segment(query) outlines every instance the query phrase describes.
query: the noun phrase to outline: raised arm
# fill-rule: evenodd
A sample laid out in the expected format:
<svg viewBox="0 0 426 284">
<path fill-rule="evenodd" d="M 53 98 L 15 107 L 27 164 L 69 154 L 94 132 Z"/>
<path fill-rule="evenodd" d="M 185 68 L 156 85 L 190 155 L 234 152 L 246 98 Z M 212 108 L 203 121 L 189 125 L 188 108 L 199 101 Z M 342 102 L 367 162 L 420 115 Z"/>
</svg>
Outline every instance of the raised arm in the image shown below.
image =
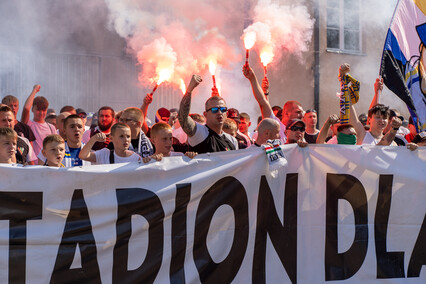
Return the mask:
<svg viewBox="0 0 426 284">
<path fill-rule="evenodd" d="M 201 76 L 197 75 L 193 75 L 189 84 L 186 92 L 181 101 L 181 102 L 178 115 L 178 119 L 181 126 L 184 132 L 190 137 L 194 136 L 196 131 L 196 124 L 193 119 L 189 116 L 191 102 L 192 92 L 202 81 L 202 80 Z"/>
<path fill-rule="evenodd" d="M 249 79 L 250 83 L 252 87 L 253 93 L 259 105 L 262 114 L 262 118 L 270 118 L 272 113 L 273 113 L 272 109 L 267 99 L 266 99 L 261 87 L 259 84 L 255 74 L 254 73 L 251 67 L 247 65 L 243 65 L 243 73 L 246 78 Z"/>
<path fill-rule="evenodd" d="M 375 106 L 375 105 L 379 103 L 379 98 L 381 93 L 383 89 L 383 78 L 379 77 L 380 78 L 377 78 L 374 84 L 374 90 L 375 94 L 370 105 L 369 109 L 370 109 Z"/>
<path fill-rule="evenodd" d="M 91 150 L 95 143 L 98 142 L 105 142 L 106 140 L 106 135 L 103 133 L 97 133 L 97 134 L 91 137 L 90 139 L 81 150 L 79 154 L 79 158 L 83 160 L 89 161 L 95 163 L 96 161 L 96 156 L 95 152 L 92 152 Z"/>
<path fill-rule="evenodd" d="M 262 81 L 262 90 L 265 96 L 265 98 L 269 103 L 269 81 L 267 77 L 265 76 Z"/>
<path fill-rule="evenodd" d="M 337 115 L 333 114 L 334 115 L 330 115 L 323 125 L 320 131 L 316 141 L 316 144 L 324 144 L 327 137 L 328 131 L 331 125 L 333 125 L 339 121 L 339 119 Z"/>
<path fill-rule="evenodd" d="M 39 86 L 41 85 L 34 85 L 32 92 L 30 94 L 25 102 L 22 112 L 21 117 L 21 122 L 25 124 L 29 121 L 30 117 L 30 112 L 33 105 L 34 98 L 35 96 L 39 91 L 41 87 Z"/>
<path fill-rule="evenodd" d="M 377 145 L 385 146 L 389 146 L 393 142 L 396 135 L 400 126 L 402 125 L 402 121 L 397 117 L 393 117 L 391 122 L 392 127 L 382 138 Z"/>
<path fill-rule="evenodd" d="M 363 125 L 359 120 L 355 109 L 353 105 L 351 104 L 350 108 L 350 112 L 349 123 L 354 126 L 355 129 L 357 134 L 357 145 L 361 145 L 363 141 L 366 134 L 366 131 Z"/>
<path fill-rule="evenodd" d="M 152 103 L 153 99 L 153 95 L 150 93 L 146 95 L 143 101 L 143 103 L 141 107 L 143 121 L 142 124 L 142 131 L 145 133 L 147 133 L 149 128 L 147 122 L 146 123 L 146 118 L 148 110 L 149 105 Z"/>
</svg>

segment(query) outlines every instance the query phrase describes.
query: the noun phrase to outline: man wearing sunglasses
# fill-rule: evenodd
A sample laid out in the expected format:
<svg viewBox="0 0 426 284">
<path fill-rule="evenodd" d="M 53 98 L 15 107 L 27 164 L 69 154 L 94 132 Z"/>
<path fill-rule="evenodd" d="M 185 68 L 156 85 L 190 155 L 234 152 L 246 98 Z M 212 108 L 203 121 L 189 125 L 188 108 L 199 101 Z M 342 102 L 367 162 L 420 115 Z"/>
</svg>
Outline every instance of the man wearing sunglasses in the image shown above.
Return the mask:
<svg viewBox="0 0 426 284">
<path fill-rule="evenodd" d="M 286 126 L 285 134 L 287 138 L 287 140 L 286 144 L 289 144 L 296 143 L 301 147 L 305 147 L 309 144 L 304 140 L 304 134 L 306 129 L 306 125 L 305 124 L 302 120 L 298 119 L 291 119 Z"/>
<path fill-rule="evenodd" d="M 227 110 L 226 103 L 222 97 L 218 96 L 212 96 L 206 101 L 204 115 L 206 119 L 206 124 L 204 125 L 197 123 L 189 116 L 192 92 L 202 81 L 202 78 L 198 75 L 193 75 L 180 105 L 178 116 L 179 121 L 183 130 L 188 136 L 188 143 L 190 147 L 190 151 L 201 153 L 225 151 L 238 149 L 238 143 L 236 139 L 230 135 L 221 131 L 226 117 Z"/>
</svg>

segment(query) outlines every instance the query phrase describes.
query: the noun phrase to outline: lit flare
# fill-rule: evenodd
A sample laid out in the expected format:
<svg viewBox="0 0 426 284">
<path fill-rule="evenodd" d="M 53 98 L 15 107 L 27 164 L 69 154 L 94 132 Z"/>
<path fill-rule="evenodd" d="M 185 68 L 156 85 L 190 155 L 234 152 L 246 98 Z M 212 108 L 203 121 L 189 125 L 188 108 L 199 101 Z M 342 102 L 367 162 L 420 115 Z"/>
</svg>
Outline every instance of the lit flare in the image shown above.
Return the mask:
<svg viewBox="0 0 426 284">
<path fill-rule="evenodd" d="M 252 31 L 250 31 L 244 34 L 244 43 L 246 50 L 246 65 L 248 65 L 249 54 L 249 50 L 253 47 L 256 41 L 256 33 Z"/>
</svg>

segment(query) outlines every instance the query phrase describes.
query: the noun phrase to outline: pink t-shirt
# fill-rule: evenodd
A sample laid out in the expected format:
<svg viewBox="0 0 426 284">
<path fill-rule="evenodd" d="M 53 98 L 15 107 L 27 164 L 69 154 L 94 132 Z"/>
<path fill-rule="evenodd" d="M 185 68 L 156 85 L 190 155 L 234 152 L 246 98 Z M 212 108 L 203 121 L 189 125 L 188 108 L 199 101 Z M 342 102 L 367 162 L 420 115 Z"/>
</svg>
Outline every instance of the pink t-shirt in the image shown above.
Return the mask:
<svg viewBox="0 0 426 284">
<path fill-rule="evenodd" d="M 46 122 L 42 123 L 34 122 L 36 121 L 29 120 L 27 123 L 28 127 L 29 125 L 30 127 L 33 132 L 36 139 L 33 143 L 33 148 L 35 155 L 38 155 L 41 151 L 43 147 L 43 141 L 45 137 L 51 134 L 56 134 L 56 130 L 55 126 Z"/>
</svg>

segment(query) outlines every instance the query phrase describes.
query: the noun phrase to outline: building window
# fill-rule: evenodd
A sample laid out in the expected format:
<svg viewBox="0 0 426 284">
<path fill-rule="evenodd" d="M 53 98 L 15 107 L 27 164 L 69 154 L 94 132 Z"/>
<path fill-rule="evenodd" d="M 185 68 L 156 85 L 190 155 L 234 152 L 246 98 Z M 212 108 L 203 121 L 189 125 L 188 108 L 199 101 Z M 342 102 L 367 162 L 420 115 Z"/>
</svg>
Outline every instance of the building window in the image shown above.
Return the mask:
<svg viewBox="0 0 426 284">
<path fill-rule="evenodd" d="M 360 14 L 360 0 L 327 0 L 327 48 L 330 49 L 353 52 L 361 52 L 361 37 Z"/>
</svg>

